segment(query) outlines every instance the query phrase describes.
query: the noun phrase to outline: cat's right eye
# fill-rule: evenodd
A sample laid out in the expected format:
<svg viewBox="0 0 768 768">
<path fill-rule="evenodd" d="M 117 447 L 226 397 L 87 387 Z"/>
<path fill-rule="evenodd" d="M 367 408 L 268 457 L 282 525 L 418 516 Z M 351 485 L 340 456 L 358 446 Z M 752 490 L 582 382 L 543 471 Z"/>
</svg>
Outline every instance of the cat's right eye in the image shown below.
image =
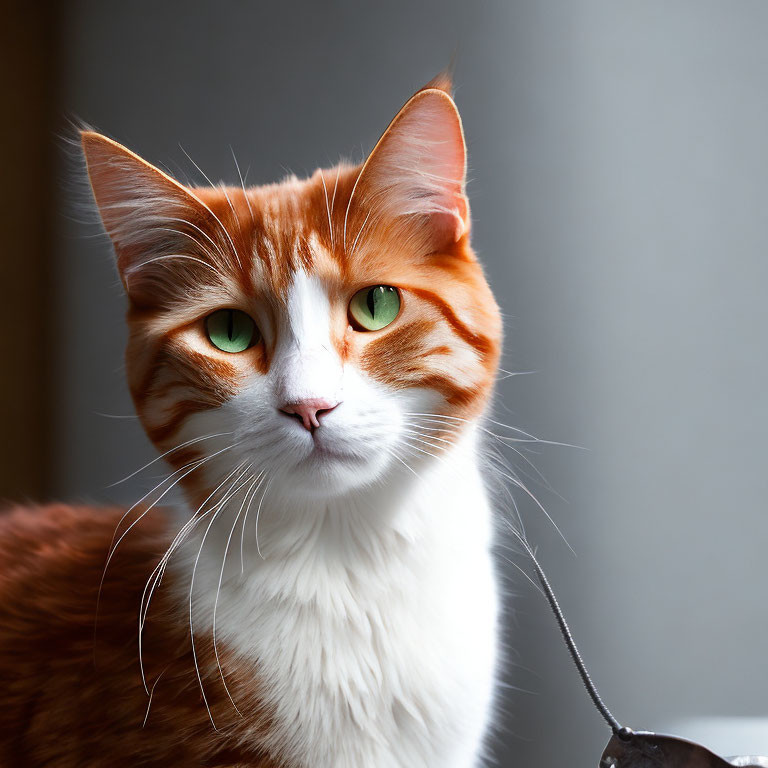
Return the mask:
<svg viewBox="0 0 768 768">
<path fill-rule="evenodd" d="M 206 333 L 211 344 L 220 350 L 229 353 L 237 353 L 247 350 L 259 341 L 259 331 L 253 319 L 243 311 L 235 309 L 222 309 L 211 314 L 205 320 Z"/>
</svg>

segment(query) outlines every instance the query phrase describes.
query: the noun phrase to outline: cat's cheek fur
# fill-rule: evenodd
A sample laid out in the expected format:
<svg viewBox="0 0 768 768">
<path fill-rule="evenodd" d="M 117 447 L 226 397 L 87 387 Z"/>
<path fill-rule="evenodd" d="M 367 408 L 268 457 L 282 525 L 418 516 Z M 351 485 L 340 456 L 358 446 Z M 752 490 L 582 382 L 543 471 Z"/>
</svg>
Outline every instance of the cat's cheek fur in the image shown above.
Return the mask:
<svg viewBox="0 0 768 768">
<path fill-rule="evenodd" d="M 405 494 L 393 514 L 391 499 L 410 481 L 406 470 L 391 477 L 383 493 L 351 492 L 343 504 L 304 503 L 284 491 L 267 492 L 260 525 L 274 531 L 262 544 L 263 559 L 255 548 L 253 527 L 245 531 L 246 572 L 242 577 L 238 552 L 230 552 L 221 589 L 217 589 L 226 542 L 214 530 L 198 559 L 201 531 L 172 565 L 171 584 L 187 585 L 196 559 L 195 630 L 202 640 L 211 636 L 215 605 L 217 639 L 236 665 L 255 668 L 264 708 L 272 714 L 269 732 L 253 735 L 289 765 L 318 768 L 467 768 L 476 765 L 489 713 L 495 663 L 496 595 L 490 553 L 492 533 L 491 514 L 476 458 L 475 434 L 472 428 L 444 458 L 424 469 L 422 490 Z M 281 526 L 272 526 L 268 518 L 284 515 Z M 179 599 L 189 599 L 185 588 Z"/>
</svg>

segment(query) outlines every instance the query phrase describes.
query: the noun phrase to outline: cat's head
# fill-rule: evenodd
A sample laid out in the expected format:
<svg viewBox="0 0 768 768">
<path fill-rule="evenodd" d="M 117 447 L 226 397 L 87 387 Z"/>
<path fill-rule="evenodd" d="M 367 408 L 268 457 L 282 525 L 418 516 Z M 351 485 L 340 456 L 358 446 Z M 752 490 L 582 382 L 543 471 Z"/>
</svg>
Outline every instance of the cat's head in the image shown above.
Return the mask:
<svg viewBox="0 0 768 768">
<path fill-rule="evenodd" d="M 444 82 L 436 82 L 416 93 L 399 112 L 362 166 L 345 165 L 264 187 L 186 187 L 112 140 L 93 132 L 83 132 L 82 141 L 95 200 L 116 252 L 118 268 L 129 299 L 128 381 L 141 421 L 156 447 L 167 454 L 195 498 L 240 467 L 300 494 L 335 495 L 386 477 L 389 471 L 426 462 L 447 449 L 483 410 L 493 389 L 501 340 L 500 314 L 470 243 L 470 215 L 465 190 L 466 152 L 460 117 Z"/>
</svg>

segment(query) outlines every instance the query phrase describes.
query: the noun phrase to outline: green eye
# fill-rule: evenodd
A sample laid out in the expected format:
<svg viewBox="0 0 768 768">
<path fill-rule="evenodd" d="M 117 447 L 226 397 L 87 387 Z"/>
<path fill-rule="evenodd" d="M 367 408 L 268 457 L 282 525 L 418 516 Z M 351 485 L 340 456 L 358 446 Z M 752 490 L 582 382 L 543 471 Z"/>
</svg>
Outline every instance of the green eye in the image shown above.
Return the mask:
<svg viewBox="0 0 768 768">
<path fill-rule="evenodd" d="M 394 321 L 400 311 L 400 295 L 395 287 L 380 285 L 363 289 L 354 295 L 350 303 L 349 310 L 351 317 L 355 324 L 364 330 L 371 331 L 380 330 Z"/>
<path fill-rule="evenodd" d="M 211 343 L 220 350 L 230 353 L 238 353 L 244 351 L 258 341 L 258 330 L 252 318 L 244 312 L 234 309 L 222 309 L 213 313 L 206 318 L 205 325 L 208 337 Z"/>
</svg>

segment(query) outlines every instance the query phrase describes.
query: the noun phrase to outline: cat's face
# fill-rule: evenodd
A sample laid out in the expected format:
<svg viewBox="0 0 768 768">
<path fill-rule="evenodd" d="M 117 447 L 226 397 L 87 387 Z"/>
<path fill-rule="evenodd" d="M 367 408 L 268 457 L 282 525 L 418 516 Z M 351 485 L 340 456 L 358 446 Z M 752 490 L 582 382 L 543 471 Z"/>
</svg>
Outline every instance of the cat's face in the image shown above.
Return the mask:
<svg viewBox="0 0 768 768">
<path fill-rule="evenodd" d="M 288 491 L 313 496 L 336 495 L 386 477 L 388 470 L 422 463 L 445 450 L 484 408 L 494 383 L 501 336 L 499 312 L 469 242 L 469 210 L 464 192 L 465 148 L 459 116 L 448 93 L 436 86 L 418 92 L 399 113 L 362 167 L 342 166 L 271 186 L 186 188 L 109 139 L 87 131 L 82 138 L 95 198 L 118 257 L 118 267 L 130 301 L 128 363 L 129 385 L 141 419 L 151 439 L 179 471 L 195 498 L 241 466 Z M 205 472 L 194 472 L 200 459 L 207 459 Z"/>
</svg>

